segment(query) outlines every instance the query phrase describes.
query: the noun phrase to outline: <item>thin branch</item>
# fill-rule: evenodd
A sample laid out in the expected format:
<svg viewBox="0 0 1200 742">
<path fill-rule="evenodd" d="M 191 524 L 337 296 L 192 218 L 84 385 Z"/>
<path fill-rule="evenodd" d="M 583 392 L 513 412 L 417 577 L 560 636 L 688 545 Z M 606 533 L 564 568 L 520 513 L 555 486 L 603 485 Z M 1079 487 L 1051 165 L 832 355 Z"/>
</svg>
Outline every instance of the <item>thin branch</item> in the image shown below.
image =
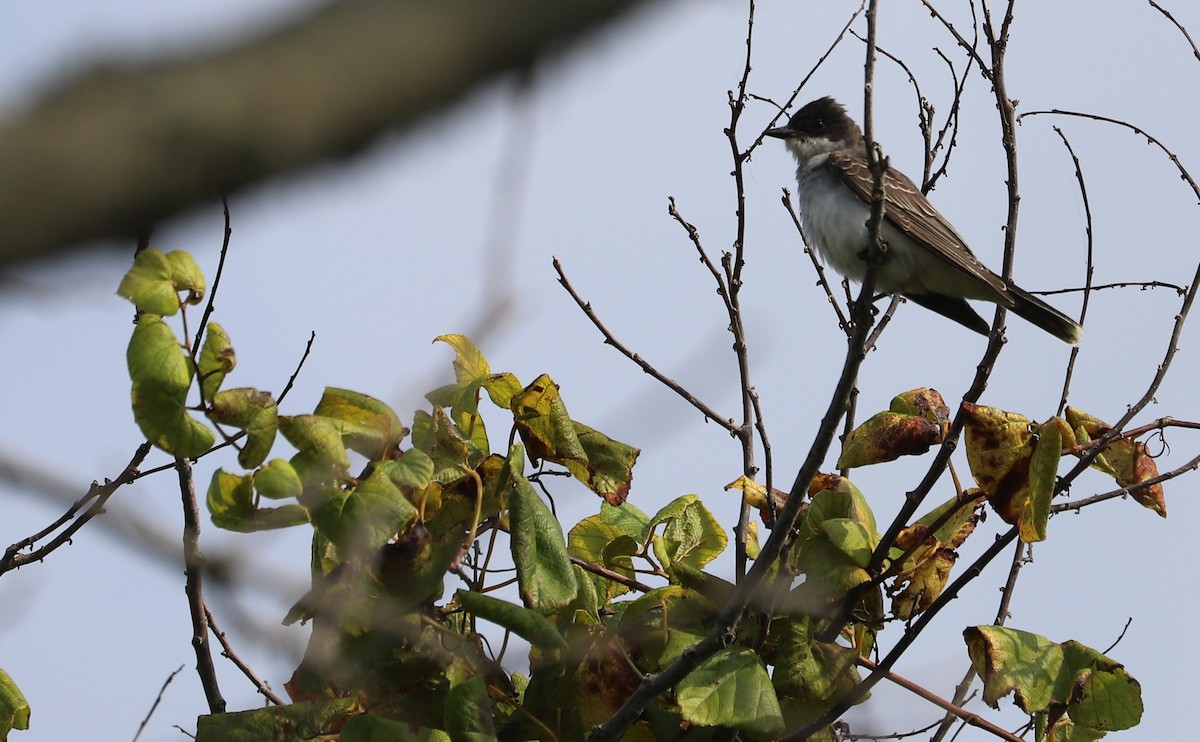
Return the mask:
<svg viewBox="0 0 1200 742">
<path fill-rule="evenodd" d="M 291 390 L 304 364 L 311 352 L 315 339 L 315 331 L 310 331 L 310 336 L 308 340 L 304 351 L 295 369 L 282 390 L 278 395 L 276 400 L 277 404 L 281 403 Z"/>
<path fill-rule="evenodd" d="M 837 317 L 839 328 L 849 337 L 851 333 L 850 324 L 833 292 L 827 279 L 824 267 L 805 235 L 801 222 L 791 202 L 791 194 L 787 188 L 782 188 L 782 202 L 791 217 L 797 231 L 800 235 L 804 246 L 804 251 L 809 257 L 818 277 L 818 285 L 822 287 L 829 303 Z"/>
<path fill-rule="evenodd" d="M 1143 291 L 1155 288 L 1168 288 L 1174 291 L 1180 296 L 1184 296 L 1189 288 L 1168 282 L 1153 280 L 1155 281 L 1126 281 L 1094 285 L 1087 287 L 1076 287 L 1030 292 L 1035 294 L 1045 296 L 1059 294 L 1065 294 L 1089 291 L 1093 292 L 1101 290 L 1120 288 L 1138 288 Z"/>
<path fill-rule="evenodd" d="M 190 355 L 193 366 L 195 366 L 204 333 L 215 307 L 215 300 L 223 273 L 232 233 L 230 212 L 227 198 L 222 194 L 221 199 L 223 208 L 224 226 L 223 240 L 219 255 L 218 265 L 209 291 L 209 295 L 193 341 Z"/>
<path fill-rule="evenodd" d="M 197 671 L 208 702 L 210 713 L 216 714 L 225 713 L 226 703 L 221 695 L 217 679 L 208 636 L 207 610 L 205 604 L 202 585 L 204 566 L 204 558 L 199 547 L 200 519 L 191 464 L 185 459 L 176 459 L 183 508 L 184 522 L 183 538 L 185 570 L 185 587 L 192 623 L 192 643 L 197 659 Z"/>
<path fill-rule="evenodd" d="M 1058 504 L 1051 507 L 1052 514 L 1079 510 L 1090 505 L 1112 499 L 1128 496 L 1133 492 L 1145 489 L 1153 485 L 1173 479 L 1186 473 L 1200 469 L 1200 454 L 1183 465 L 1160 475 L 1131 485 L 1080 499 Z"/>
<path fill-rule="evenodd" d="M 700 261 L 709 271 L 717 285 L 717 292 L 723 302 L 727 313 L 735 312 L 729 288 L 729 282 L 709 256 L 701 241 L 698 229 L 684 218 L 677 208 L 674 196 L 668 196 L 668 214 L 684 229 L 697 251 Z"/>
<path fill-rule="evenodd" d="M 1148 0 L 1150 5 L 1166 17 L 1180 31 L 1191 47 L 1194 56 L 1200 61 L 1200 51 L 1188 32 L 1184 26 L 1170 13 L 1153 0 Z"/>
<path fill-rule="evenodd" d="M 732 433 L 737 434 L 739 427 L 732 419 L 722 416 L 689 392 L 676 382 L 664 375 L 648 362 L 630 350 L 615 337 L 599 319 L 589 303 L 584 301 L 576 291 L 566 276 L 559 259 L 554 258 L 552 264 L 559 276 L 559 281 L 593 324 L 604 335 L 605 343 L 613 347 L 640 367 L 645 372 L 676 393 L 698 410 L 706 417 Z"/>
<path fill-rule="evenodd" d="M 1094 237 L 1092 215 L 1086 184 L 1079 159 L 1061 128 L 1054 126 L 1054 130 L 1058 134 L 1072 159 L 1085 215 L 1086 255 L 1085 283 L 1078 324 L 1083 327 L 1093 289 L 1094 269 Z M 1077 345 L 1072 347 L 1064 376 L 1062 391 L 1057 411 L 1061 415 L 1066 406 L 1076 360 L 1081 349 Z"/>
<path fill-rule="evenodd" d="M 138 468 L 150 451 L 151 444 L 147 442 L 140 445 L 123 471 L 113 480 L 106 480 L 103 486 L 94 481 L 88 491 L 78 500 L 56 521 L 41 531 L 9 546 L 0 560 L 0 575 L 30 563 L 41 560 L 61 546 L 69 542 L 75 533 L 94 517 L 104 512 L 104 507 L 109 498 L 122 486 L 138 479 Z M 46 545 L 27 553 L 22 552 L 68 523 L 65 528 Z M 76 518 L 77 514 L 88 502 L 92 503 L 88 509 Z M 16 478 L 8 471 L 9 478 Z"/>
<path fill-rule="evenodd" d="M 985 77 L 990 80 L 992 72 L 978 52 L 976 46 L 967 42 L 948 19 L 947 19 L 932 5 L 930 0 L 920 0 L 932 16 L 940 22 L 949 31 L 956 41 L 979 66 Z M 974 11 L 974 6 L 972 2 L 972 11 Z"/>
<path fill-rule="evenodd" d="M 740 307 L 740 294 L 743 283 L 742 276 L 745 264 L 745 243 L 747 212 L 744 165 L 749 158 L 754 143 L 743 153 L 738 144 L 738 124 L 745 110 L 747 84 L 751 70 L 755 8 L 755 0 L 748 0 L 746 50 L 741 78 L 736 93 L 729 93 L 730 119 L 725 131 L 733 164 L 732 175 L 735 187 L 736 232 L 732 255 L 726 252 L 721 260 L 727 276 L 728 297 L 726 303 L 730 331 L 733 336 L 733 349 L 737 364 L 742 407 L 741 422 L 738 432 L 742 453 L 742 470 L 745 477 L 754 478 L 758 472 L 754 447 L 754 430 L 765 431 L 761 407 L 755 403 L 756 395 L 750 373 L 749 349 Z M 734 573 L 736 582 L 744 577 L 748 560 L 747 535 L 753 512 L 743 491 L 741 498 L 738 520 L 734 530 L 735 536 Z M 767 490 L 771 491 L 773 472 L 767 453 Z"/>
<path fill-rule="evenodd" d="M 161 702 L 166 689 L 178 674 L 184 669 L 184 665 L 181 665 L 166 678 L 148 712 L 139 725 L 132 742 L 137 742 L 152 716 Z"/>
<path fill-rule="evenodd" d="M 233 650 L 224 632 L 218 628 L 209 609 L 204 608 L 206 622 L 222 647 L 222 655 L 231 661 L 250 681 L 258 692 L 274 704 L 280 706 L 287 705 L 285 701 L 262 682 L 253 671 Z"/>
<path fill-rule="evenodd" d="M 570 561 L 585 570 L 634 590 L 644 593 L 650 592 L 653 588 L 646 584 L 604 567 L 582 559 L 577 557 L 571 556 Z"/>
<path fill-rule="evenodd" d="M 1106 655 L 1121 642 L 1132 623 L 1133 618 L 1129 617 L 1126 622 L 1118 637 L 1105 649 L 1100 653 Z"/>
<path fill-rule="evenodd" d="M 872 671 L 879 671 L 881 675 L 897 685 L 940 707 L 970 725 L 988 732 L 997 737 L 1012 742 L 1024 742 L 1021 738 L 1016 736 L 981 717 L 933 693 L 927 689 L 903 677 L 889 671 L 880 671 L 877 665 L 864 657 L 860 657 L 856 660 L 858 665 Z"/>
</svg>

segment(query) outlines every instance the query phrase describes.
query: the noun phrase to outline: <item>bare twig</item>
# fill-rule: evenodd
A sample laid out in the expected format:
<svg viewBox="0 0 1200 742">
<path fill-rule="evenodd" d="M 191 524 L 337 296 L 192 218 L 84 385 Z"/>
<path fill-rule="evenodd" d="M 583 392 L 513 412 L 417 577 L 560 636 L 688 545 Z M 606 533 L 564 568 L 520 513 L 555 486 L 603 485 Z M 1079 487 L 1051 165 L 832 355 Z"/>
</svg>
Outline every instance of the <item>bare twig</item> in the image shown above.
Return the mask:
<svg viewBox="0 0 1200 742">
<path fill-rule="evenodd" d="M 1010 614 L 1009 609 L 1020 570 L 1027 561 L 1025 554 L 1028 546 L 1024 543 L 1018 540 L 1006 584 L 1001 588 L 1002 596 L 993 625 L 1001 626 L 1005 624 Z M 970 665 L 966 671 L 963 678 L 956 687 L 952 702 L 955 706 L 960 707 L 965 703 L 971 686 L 976 676 L 974 666 Z M 940 724 L 929 742 L 940 742 L 950 730 L 957 715 L 949 711 Z"/>
<path fill-rule="evenodd" d="M 1030 292 L 1043 296 L 1073 293 L 1088 291 L 1093 292 L 1101 290 L 1121 288 L 1138 288 L 1143 291 L 1156 288 L 1168 288 L 1174 291 L 1180 296 L 1184 296 L 1189 288 L 1168 282 L 1153 280 L 1155 281 L 1126 281 L 1094 285 L 1087 287 L 1076 287 Z"/>
<path fill-rule="evenodd" d="M 204 600 L 202 584 L 204 558 L 199 547 L 200 519 L 191 464 L 185 459 L 176 459 L 183 508 L 184 524 L 183 536 L 185 571 L 185 587 L 192 623 L 192 643 L 197 659 L 197 671 L 206 696 L 210 712 L 214 714 L 225 713 L 226 703 L 220 692 L 212 657 L 208 634 L 207 611 Z"/>
<path fill-rule="evenodd" d="M 783 188 L 782 202 L 791 217 L 797 231 L 800 235 L 804 246 L 804 251 L 809 257 L 818 276 L 818 285 L 822 287 L 827 297 L 829 303 L 835 312 L 839 326 L 848 338 L 851 333 L 850 324 L 832 290 L 826 276 L 825 270 L 805 234 L 800 220 L 792 204 L 789 189 Z"/>
<path fill-rule="evenodd" d="M 1145 489 L 1153 485 L 1173 479 L 1186 473 L 1200 469 L 1200 454 L 1179 467 L 1155 477 L 1124 487 L 1072 501 L 1058 504 L 1051 507 L 1051 514 L 1072 511 L 1077 511 L 1090 505 L 1108 500 L 1127 496 L 1133 492 Z M 1059 492 L 1066 485 L 1059 486 Z M 1093 457 L 1088 455 L 1089 462 Z"/>
<path fill-rule="evenodd" d="M 1153 0 L 1148 0 L 1149 4 L 1167 18 L 1170 22 L 1174 24 L 1188 42 L 1191 47 L 1194 56 L 1200 61 L 1200 51 L 1188 32 L 1184 26 L 1176 20 L 1174 16 Z"/>
<path fill-rule="evenodd" d="M 889 671 L 880 671 L 877 665 L 864 657 L 860 657 L 856 660 L 858 665 L 872 671 L 879 671 L 881 675 L 897 685 L 944 709 L 950 714 L 961 719 L 970 725 L 988 732 L 997 737 L 1012 742 L 1023 742 L 1022 739 L 995 725 L 974 713 L 967 711 L 960 706 L 944 699 L 925 688 L 903 677 Z"/>
<path fill-rule="evenodd" d="M 1127 620 L 1118 637 L 1105 649 L 1101 653 L 1106 655 L 1121 642 L 1132 623 L 1133 619 L 1134 618 L 1130 617 Z"/>
<path fill-rule="evenodd" d="M 1080 326 L 1084 324 L 1091 295 L 1094 275 L 1094 240 L 1092 216 L 1086 185 L 1079 160 L 1070 143 L 1061 129 L 1055 125 L 1054 130 L 1058 133 L 1072 159 L 1081 197 L 1085 212 L 1086 256 L 1085 284 L 1082 304 L 1078 321 Z M 1063 386 L 1057 413 L 1061 415 L 1066 406 L 1075 364 L 1080 351 L 1079 346 L 1074 346 L 1071 350 L 1064 376 Z"/>
<path fill-rule="evenodd" d="M 620 584 L 631 589 L 644 593 L 650 592 L 653 588 L 646 584 L 604 567 L 582 559 L 577 557 L 571 556 L 570 561 L 586 571 Z"/>
<path fill-rule="evenodd" d="M 276 705 L 286 705 L 285 701 L 262 682 L 248 665 L 235 653 L 230 644 L 225 633 L 219 629 L 214 620 L 211 612 L 205 605 L 204 612 L 206 621 L 209 628 L 222 646 L 222 655 L 231 661 L 250 681 L 259 693 Z"/>
<path fill-rule="evenodd" d="M 219 255 L 218 265 L 210 289 L 202 316 L 197 328 L 191 350 L 191 360 L 194 367 L 199 353 L 205 330 L 215 307 L 215 300 L 223 272 L 232 234 L 230 210 L 226 197 L 222 194 L 221 199 L 223 208 L 224 226 L 223 240 Z"/>
<path fill-rule="evenodd" d="M 138 478 L 138 467 L 149 453 L 151 445 L 147 442 L 139 446 L 134 455 L 123 471 L 113 480 L 106 480 L 103 486 L 94 481 L 89 490 L 56 521 L 41 531 L 9 546 L 0 560 L 0 575 L 19 567 L 43 559 L 59 547 L 69 542 L 75 533 L 90 520 L 104 511 L 104 505 L 120 487 Z M 65 525 L 64 529 L 44 546 L 26 553 L 22 552 Z M 92 503 L 85 512 L 75 517 L 88 502 Z"/>
<path fill-rule="evenodd" d="M 277 404 L 282 402 L 292 388 L 304 364 L 311 352 L 315 338 L 315 331 L 310 331 L 310 336 L 308 340 L 304 351 L 295 369 L 282 390 L 277 397 Z"/>
<path fill-rule="evenodd" d="M 593 324 L 604 335 L 605 343 L 613 347 L 640 367 L 645 372 L 676 393 L 698 410 L 706 417 L 732 433 L 737 434 L 739 426 L 730 418 L 722 416 L 689 392 L 678 383 L 662 374 L 651 364 L 629 349 L 615 337 L 599 319 L 589 303 L 584 301 L 567 278 L 560 262 L 555 257 L 552 264 L 559 276 L 559 281 Z"/>
<path fill-rule="evenodd" d="M 178 674 L 184 669 L 184 665 L 181 665 L 166 678 L 159 691 L 151 707 L 139 725 L 138 729 L 133 738 L 133 742 L 137 742 L 153 714 L 160 704 L 166 689 Z"/>
<path fill-rule="evenodd" d="M 742 276 L 745 264 L 745 240 L 747 219 L 744 166 L 753 148 L 753 142 L 743 153 L 738 142 L 738 125 L 745 110 L 747 85 L 751 69 L 755 7 L 755 0 L 748 1 L 744 64 L 736 93 L 729 92 L 730 119 L 725 131 L 733 164 L 732 176 L 735 184 L 736 232 L 732 254 L 726 253 L 721 260 L 727 276 L 728 297 L 726 304 L 730 331 L 734 338 L 733 349 L 737 363 L 742 409 L 738 436 L 742 452 L 742 469 L 745 476 L 753 478 L 759 473 L 755 455 L 754 436 L 756 429 L 765 438 L 765 425 L 750 374 L 749 350 L 740 305 L 740 294 L 743 283 Z M 738 582 L 744 577 L 748 558 L 747 535 L 752 513 L 747 496 L 742 492 L 738 519 L 734 530 L 735 536 L 734 575 Z M 765 456 L 767 492 L 773 488 L 773 470 L 768 447 Z"/>
</svg>

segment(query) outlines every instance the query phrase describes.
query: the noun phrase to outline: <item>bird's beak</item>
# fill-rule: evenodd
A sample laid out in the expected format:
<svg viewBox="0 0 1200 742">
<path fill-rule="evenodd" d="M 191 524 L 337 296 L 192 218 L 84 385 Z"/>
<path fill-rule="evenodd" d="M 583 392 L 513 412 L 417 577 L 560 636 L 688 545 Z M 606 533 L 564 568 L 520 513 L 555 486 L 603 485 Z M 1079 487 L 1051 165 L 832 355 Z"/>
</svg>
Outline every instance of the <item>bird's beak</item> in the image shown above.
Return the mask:
<svg viewBox="0 0 1200 742">
<path fill-rule="evenodd" d="M 766 136 L 783 139 L 793 138 L 795 135 L 795 131 L 787 126 L 775 127 L 777 128 L 768 129 L 765 133 Z"/>
</svg>

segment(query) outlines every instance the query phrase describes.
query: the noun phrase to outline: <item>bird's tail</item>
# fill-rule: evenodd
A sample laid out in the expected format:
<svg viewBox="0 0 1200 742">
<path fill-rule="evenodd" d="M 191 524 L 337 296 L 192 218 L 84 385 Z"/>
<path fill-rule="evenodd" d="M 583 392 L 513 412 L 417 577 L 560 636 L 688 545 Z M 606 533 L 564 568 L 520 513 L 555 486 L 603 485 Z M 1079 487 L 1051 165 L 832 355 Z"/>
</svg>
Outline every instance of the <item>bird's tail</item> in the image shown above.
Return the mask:
<svg viewBox="0 0 1200 742">
<path fill-rule="evenodd" d="M 1014 305 L 1010 311 L 1068 344 L 1078 347 L 1082 334 L 1082 327 L 1072 319 L 1038 298 L 1015 286 L 1008 285 L 1008 291 L 1014 300 Z"/>
</svg>

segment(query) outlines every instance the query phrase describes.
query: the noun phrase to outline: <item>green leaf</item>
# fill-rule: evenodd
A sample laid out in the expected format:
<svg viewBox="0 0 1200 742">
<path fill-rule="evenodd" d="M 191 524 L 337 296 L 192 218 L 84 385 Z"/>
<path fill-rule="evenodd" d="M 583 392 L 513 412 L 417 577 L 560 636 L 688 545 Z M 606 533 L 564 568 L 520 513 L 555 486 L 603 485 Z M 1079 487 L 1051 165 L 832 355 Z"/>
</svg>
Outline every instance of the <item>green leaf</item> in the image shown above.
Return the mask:
<svg viewBox="0 0 1200 742">
<path fill-rule="evenodd" d="M 245 533 L 282 528 L 303 524 L 309 521 L 308 511 L 300 505 L 292 504 L 274 508 L 257 508 L 254 501 L 253 475 L 234 475 L 219 469 L 214 474 L 208 490 L 206 500 L 214 525 L 224 529 Z"/>
<path fill-rule="evenodd" d="M 826 488 L 814 495 L 798 531 L 795 550 L 796 565 L 809 577 L 802 595 L 822 599 L 840 596 L 850 589 L 871 579 L 862 560 L 869 560 L 868 549 L 873 549 L 879 540 L 872 512 L 860 492 L 846 478 L 831 476 Z"/>
<path fill-rule="evenodd" d="M 640 453 L 639 449 L 613 439 L 579 422 L 572 421 L 576 435 L 587 456 L 587 463 L 563 462 L 577 478 L 612 505 L 620 505 L 625 502 L 632 482 L 633 468 Z"/>
<path fill-rule="evenodd" d="M 30 711 L 30 706 L 16 684 L 8 673 L 0 668 L 0 739 L 6 739 L 10 730 L 25 730 L 29 729 Z"/>
<path fill-rule="evenodd" d="M 229 337 L 221 325 L 211 321 L 207 326 L 203 346 L 197 361 L 198 371 L 201 381 L 202 398 L 206 401 L 210 401 L 220 388 L 225 378 L 236 366 L 236 356 Z"/>
<path fill-rule="evenodd" d="M 546 652 L 564 652 L 568 649 L 566 642 L 556 628 L 542 615 L 534 610 L 477 592 L 460 590 L 456 592 L 457 599 L 464 609 L 474 615 L 511 631 L 524 639 L 534 646 Z"/>
<path fill-rule="evenodd" d="M 357 710 L 357 698 L 338 698 L 336 699 L 269 707 L 254 710 L 200 716 L 197 721 L 196 742 L 289 742 L 300 739 L 314 739 L 333 732 L 344 718 Z"/>
<path fill-rule="evenodd" d="M 576 595 L 578 587 L 566 547 L 561 525 L 521 472 L 524 466 L 524 452 L 520 445 L 514 445 L 507 460 L 510 475 L 515 487 L 509 504 L 510 510 L 511 545 L 521 595 L 527 607 L 549 614 L 570 602 Z"/>
<path fill-rule="evenodd" d="M 435 338 L 433 342 L 443 342 L 451 346 L 455 351 L 456 355 L 453 365 L 457 382 L 468 382 L 482 379 L 491 373 L 486 359 L 481 352 L 466 336 L 459 334 L 444 334 Z"/>
<path fill-rule="evenodd" d="M 984 700 L 995 709 L 999 699 L 1012 692 L 1019 707 L 1030 713 L 1046 709 L 1054 695 L 1054 686 L 1062 660 L 1062 648 L 1045 637 L 1001 627 L 980 626 L 967 628 L 964 633 L 972 663 L 984 682 Z"/>
<path fill-rule="evenodd" d="M 165 254 L 154 248 L 147 248 L 138 253 L 133 265 L 123 278 L 116 293 L 132 302 L 139 311 L 162 316 L 172 316 L 179 310 L 181 303 L 178 293 L 182 291 L 190 292 L 185 300 L 189 303 L 196 304 L 202 300 L 205 292 L 205 281 L 202 273 L 190 255 L 181 251 L 175 251 Z"/>
<path fill-rule="evenodd" d="M 488 393 L 492 401 L 497 407 L 507 410 L 511 409 L 512 398 L 520 392 L 523 388 L 519 381 L 513 374 L 506 372 L 489 376 L 482 381 L 482 386 Z"/>
<path fill-rule="evenodd" d="M 245 430 L 248 435 L 238 452 L 238 462 L 244 468 L 250 469 L 259 466 L 265 460 L 274 444 L 278 425 L 278 406 L 270 393 L 251 388 L 239 388 L 217 392 L 213 398 L 210 418 L 216 423 L 229 425 Z"/>
<path fill-rule="evenodd" d="M 375 468 L 370 475 L 351 491 L 332 496 L 318 508 L 313 520 L 318 530 L 336 546 L 343 561 L 372 554 L 410 526 L 417 519 L 417 510 L 393 483 L 385 471 Z"/>
<path fill-rule="evenodd" d="M 631 537 L 639 543 L 644 543 L 651 529 L 651 520 L 647 514 L 635 506 L 627 502 L 617 506 L 604 502 L 601 506 L 600 515 L 604 522 L 611 524 L 618 528 L 622 533 Z"/>
<path fill-rule="evenodd" d="M 760 659 L 750 650 L 739 647 L 730 647 L 720 651 L 702 664 L 676 686 L 676 695 L 683 718 L 691 723 L 703 726 L 722 726 L 733 727 L 752 735 L 773 735 L 783 730 L 784 726 L 780 707 L 769 677 Z"/>
<path fill-rule="evenodd" d="M 1018 525 L 1022 541 L 1029 543 L 1046 540 L 1051 504 L 1057 479 L 1057 471 L 1062 449 L 1062 438 L 1060 428 L 1054 425 L 1042 426 L 1029 465 L 1029 487 L 1028 500 L 1020 510 Z"/>
<path fill-rule="evenodd" d="M 313 414 L 335 420 L 339 424 L 346 447 L 372 460 L 380 459 L 391 453 L 408 433 L 394 411 L 384 403 L 367 395 L 339 388 L 327 387 Z"/>
<path fill-rule="evenodd" d="M 595 514 L 577 523 L 568 534 L 567 545 L 569 555 L 609 569 L 630 578 L 635 577 L 631 556 L 637 551 L 639 544 L 616 527 L 604 522 L 601 515 Z M 588 579 L 609 599 L 624 594 L 629 589 L 621 584 L 601 576 L 588 574 Z"/>
<path fill-rule="evenodd" d="M 132 382 L 132 405 L 135 421 L 147 439 L 164 451 L 180 458 L 194 458 L 211 448 L 215 440 L 213 432 L 187 413 L 185 405 L 192 378 L 192 366 L 172 331 L 160 317 L 144 314 L 133 331 L 127 351 L 127 362 Z"/>
<path fill-rule="evenodd" d="M 492 708 L 485 679 L 482 674 L 473 674 L 456 683 L 452 684 L 446 700 L 445 711 L 446 728 L 453 740 L 473 741 L 496 740 Z"/>
<path fill-rule="evenodd" d="M 253 482 L 255 491 L 262 497 L 273 499 L 283 499 L 301 496 L 303 485 L 299 476 L 290 463 L 282 459 L 273 459 L 253 474 Z"/>
<path fill-rule="evenodd" d="M 453 484 L 467 475 L 467 471 L 474 468 L 484 457 L 478 452 L 473 452 L 452 423 L 443 408 L 435 407 L 432 415 L 419 410 L 414 416 L 412 435 L 413 447 L 425 453 L 432 461 L 434 466 L 433 481 L 446 485 Z"/>
<path fill-rule="evenodd" d="M 778 619 L 771 624 L 771 634 L 778 647 L 774 662 L 775 667 L 773 679 L 774 686 L 781 696 L 792 696 L 805 699 L 811 703 L 815 718 L 826 710 L 859 680 L 855 664 L 857 655 L 853 649 L 833 642 L 818 642 L 812 635 L 812 618 L 807 616 Z"/>
<path fill-rule="evenodd" d="M 548 375 L 543 374 L 511 398 L 510 406 L 514 416 L 514 423 L 532 458 L 562 464 L 578 479 L 612 505 L 620 505 L 626 499 L 632 478 L 632 468 L 640 451 L 610 438 L 599 432 L 570 418 L 557 386 Z"/>
<path fill-rule="evenodd" d="M 820 526 L 834 547 L 839 551 L 849 557 L 853 564 L 863 568 L 867 567 L 875 548 L 878 544 L 878 536 L 869 532 L 861 523 L 849 518 L 831 518 L 821 522 Z"/>
<path fill-rule="evenodd" d="M 331 419 L 315 415 L 278 416 L 279 431 L 297 450 L 300 458 L 321 470 L 327 471 L 339 478 L 348 478 L 349 460 L 341 435 L 341 426 Z M 303 480 L 305 472 L 301 471 L 301 476 Z"/>
<path fill-rule="evenodd" d="M 656 554 L 663 562 L 664 568 L 669 568 L 672 564 L 681 563 L 698 570 L 716 558 L 726 547 L 728 540 L 724 530 L 716 519 L 695 494 L 690 494 L 679 497 L 661 509 L 651 521 L 651 528 L 665 524 L 661 535 L 655 537 L 654 545 Z"/>
<path fill-rule="evenodd" d="M 434 464 L 431 458 L 423 451 L 416 449 L 407 450 L 397 459 L 381 462 L 380 466 L 398 487 L 407 487 L 421 489 L 433 482 Z"/>
<path fill-rule="evenodd" d="M 542 374 L 519 393 L 513 396 L 510 402 L 516 426 L 531 458 L 549 460 L 561 463 L 568 461 L 586 462 L 586 454 L 578 439 L 557 386 L 548 375 Z"/>
</svg>

